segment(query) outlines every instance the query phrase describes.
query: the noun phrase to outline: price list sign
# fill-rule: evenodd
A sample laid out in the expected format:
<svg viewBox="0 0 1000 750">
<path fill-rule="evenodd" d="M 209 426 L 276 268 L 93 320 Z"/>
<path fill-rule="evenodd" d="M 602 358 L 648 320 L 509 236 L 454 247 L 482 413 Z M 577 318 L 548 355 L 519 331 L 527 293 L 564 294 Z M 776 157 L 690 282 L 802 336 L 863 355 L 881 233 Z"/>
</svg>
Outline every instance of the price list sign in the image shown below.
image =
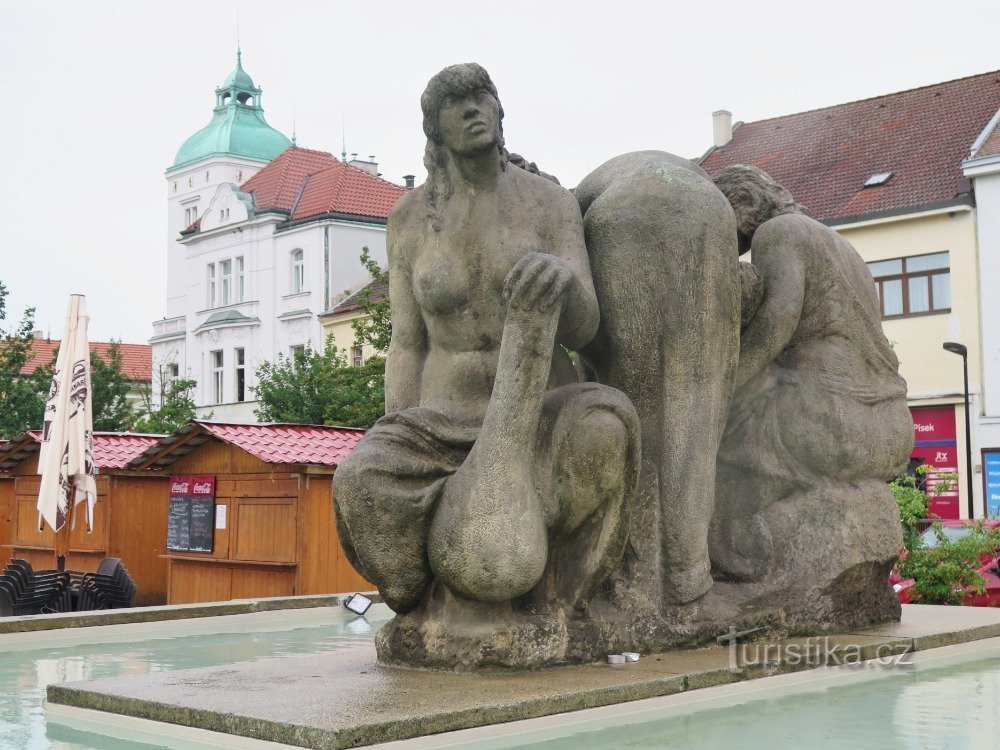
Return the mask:
<svg viewBox="0 0 1000 750">
<path fill-rule="evenodd" d="M 215 512 L 215 477 L 204 475 L 183 475 L 171 477 L 167 534 L 167 549 L 176 551 L 212 553 L 213 549 Z"/>
</svg>

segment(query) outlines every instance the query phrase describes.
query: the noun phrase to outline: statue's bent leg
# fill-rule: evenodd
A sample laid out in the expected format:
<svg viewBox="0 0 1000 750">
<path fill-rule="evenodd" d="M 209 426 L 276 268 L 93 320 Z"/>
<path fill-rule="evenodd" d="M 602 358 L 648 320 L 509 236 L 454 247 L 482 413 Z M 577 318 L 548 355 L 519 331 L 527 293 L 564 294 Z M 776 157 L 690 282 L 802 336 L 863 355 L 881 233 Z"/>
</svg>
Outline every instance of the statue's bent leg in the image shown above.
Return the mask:
<svg viewBox="0 0 1000 750">
<path fill-rule="evenodd" d="M 537 486 L 541 488 L 550 534 L 549 558 L 545 577 L 531 594 L 536 606 L 557 605 L 570 609 L 583 610 L 600 585 L 608 578 L 621 561 L 627 543 L 630 509 L 637 484 L 641 451 L 639 422 L 634 407 L 624 394 L 609 387 L 591 383 L 563 386 L 546 395 L 536 453 L 539 457 Z"/>
<path fill-rule="evenodd" d="M 504 326 L 493 393 L 476 443 L 465 462 L 445 483 L 430 531 L 428 547 L 430 565 L 435 574 L 452 592 L 472 600 L 498 602 L 510 600 L 531 590 L 543 575 L 548 555 L 547 527 L 532 470 L 535 460 L 535 443 L 551 362 L 560 305 L 544 312 L 509 310 Z"/>
<path fill-rule="evenodd" d="M 479 431 L 475 428 L 457 426 L 441 415 L 426 409 L 414 408 L 382 417 L 363 437 L 353 451 L 338 467 L 333 479 L 334 504 L 339 538 L 349 560 L 362 575 L 377 586 L 387 604 L 395 611 L 401 613 L 415 609 L 433 577 L 427 561 L 427 538 L 433 514 L 445 480 L 455 472 L 466 458 Z"/>
</svg>

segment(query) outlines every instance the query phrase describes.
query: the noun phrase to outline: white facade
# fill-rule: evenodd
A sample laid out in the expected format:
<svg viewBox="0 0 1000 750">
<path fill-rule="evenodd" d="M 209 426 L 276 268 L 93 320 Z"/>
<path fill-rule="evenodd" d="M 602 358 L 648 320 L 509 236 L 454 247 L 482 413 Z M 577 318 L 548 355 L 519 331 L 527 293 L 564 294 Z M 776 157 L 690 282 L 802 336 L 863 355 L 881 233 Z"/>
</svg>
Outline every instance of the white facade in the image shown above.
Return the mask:
<svg viewBox="0 0 1000 750">
<path fill-rule="evenodd" d="M 283 212 L 255 213 L 252 198 L 237 187 L 266 165 L 242 157 L 213 157 L 167 174 L 168 204 L 167 273 L 168 300 L 165 319 L 154 322 L 153 349 L 154 371 L 194 379 L 198 384 L 195 397 L 201 415 L 212 413 L 218 419 L 254 421 L 254 374 L 260 363 L 289 355 L 297 347 L 323 348 L 323 332 L 317 316 L 370 278 L 360 262 L 361 248 L 367 246 L 374 259 L 386 263 L 384 224 L 321 218 L 291 224 Z M 202 221 L 196 234 L 180 235 L 198 217 Z"/>
<path fill-rule="evenodd" d="M 963 166 L 966 175 L 973 179 L 977 207 L 976 212 L 981 310 L 982 382 L 981 409 L 974 411 L 978 418 L 978 424 L 974 425 L 974 446 L 984 450 L 1000 450 L 1000 155 L 968 159 Z M 978 379 L 978 373 L 970 373 L 970 380 Z M 980 456 L 974 455 L 974 460 L 978 461 Z"/>
</svg>

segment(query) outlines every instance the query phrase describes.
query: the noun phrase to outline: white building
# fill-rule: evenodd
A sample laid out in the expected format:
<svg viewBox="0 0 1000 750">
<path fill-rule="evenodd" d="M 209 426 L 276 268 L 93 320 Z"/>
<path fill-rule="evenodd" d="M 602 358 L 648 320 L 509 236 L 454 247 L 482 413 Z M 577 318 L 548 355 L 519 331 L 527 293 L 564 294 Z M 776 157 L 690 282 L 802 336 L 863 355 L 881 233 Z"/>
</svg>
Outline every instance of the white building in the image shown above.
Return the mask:
<svg viewBox="0 0 1000 750">
<path fill-rule="evenodd" d="M 201 412 L 223 419 L 253 421 L 255 368 L 304 347 L 323 348 L 323 332 L 317 316 L 369 279 L 359 259 L 363 246 L 380 262 L 385 263 L 385 223 L 391 207 L 407 189 L 378 178 L 375 162 L 342 162 L 328 153 L 300 148 L 264 121 L 260 90 L 242 68 L 238 51 L 236 68 L 215 92 L 216 102 L 211 122 L 184 142 L 167 172 L 167 316 L 153 324 L 153 370 L 171 377 L 190 377 L 198 382 L 195 398 Z"/>
<path fill-rule="evenodd" d="M 982 464 L 982 482 L 987 510 L 995 515 L 1000 514 L 1000 293 L 1000 169 L 1000 111 L 998 111 L 971 147 L 969 158 L 962 163 L 964 175 L 972 180 L 977 204 L 976 218 L 979 270 L 978 276 L 981 311 L 982 391 L 981 409 L 973 412 L 976 416 L 973 444 L 979 449 L 979 455 L 972 458 Z M 972 372 L 969 377 L 978 381 L 978 373 Z"/>
</svg>

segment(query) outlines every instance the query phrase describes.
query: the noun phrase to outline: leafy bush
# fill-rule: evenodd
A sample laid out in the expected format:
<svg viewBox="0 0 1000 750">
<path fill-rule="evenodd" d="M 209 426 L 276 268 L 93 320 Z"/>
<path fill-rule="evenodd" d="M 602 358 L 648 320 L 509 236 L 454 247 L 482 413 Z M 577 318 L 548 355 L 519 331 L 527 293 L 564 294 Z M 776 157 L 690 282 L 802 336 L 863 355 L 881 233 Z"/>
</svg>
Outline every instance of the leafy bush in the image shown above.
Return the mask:
<svg viewBox="0 0 1000 750">
<path fill-rule="evenodd" d="M 935 546 L 925 546 L 921 534 L 921 527 L 927 524 L 928 495 L 923 488 L 926 475 L 935 471 L 938 480 L 931 491 L 930 498 L 936 497 L 953 488 L 957 474 L 937 473 L 933 466 L 926 465 L 916 468 L 916 475 L 902 475 L 890 485 L 900 513 L 904 539 L 905 552 L 895 567 L 901 578 L 915 580 L 910 592 L 911 601 L 926 604 L 941 604 L 962 605 L 970 595 L 985 593 L 985 581 L 978 571 L 984 556 L 994 557 L 1000 549 L 1000 528 L 986 531 L 982 521 L 976 522 L 965 536 L 955 540 L 948 538 L 939 522 L 931 523 L 936 542 Z"/>
<path fill-rule="evenodd" d="M 908 551 L 898 564 L 898 571 L 903 579 L 912 578 L 915 582 L 911 591 L 911 601 L 925 604 L 939 604 L 962 605 L 970 594 L 983 594 L 985 590 L 985 581 L 978 571 L 984 557 L 995 557 L 1000 546 L 1000 527 L 987 531 L 979 520 L 966 535 L 954 541 L 947 539 L 939 522 L 933 525 L 937 542 L 936 546 L 930 547 L 919 546 Z"/>
</svg>

